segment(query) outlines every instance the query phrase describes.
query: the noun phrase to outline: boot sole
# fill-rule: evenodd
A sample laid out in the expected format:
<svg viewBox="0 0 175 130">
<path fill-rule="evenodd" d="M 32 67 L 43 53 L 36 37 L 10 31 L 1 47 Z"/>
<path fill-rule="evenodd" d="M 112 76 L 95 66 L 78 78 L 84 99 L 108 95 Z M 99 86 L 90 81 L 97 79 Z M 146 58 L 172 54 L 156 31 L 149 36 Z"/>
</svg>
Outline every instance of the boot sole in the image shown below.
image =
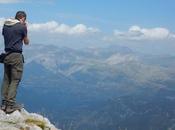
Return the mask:
<svg viewBox="0 0 175 130">
<path fill-rule="evenodd" d="M 5 114 L 9 114 L 13 113 L 13 112 L 18 110 L 20 113 L 21 111 L 24 107 L 24 105 L 20 105 L 22 106 L 15 108 L 7 110 L 9 109 L 7 107 L 5 111 L 7 113 Z"/>
<path fill-rule="evenodd" d="M 17 108 L 19 109 L 14 109 L 10 111 L 5 110 L 6 115 L 7 114 L 10 114 L 18 110 L 20 113 L 22 108 Z"/>
</svg>

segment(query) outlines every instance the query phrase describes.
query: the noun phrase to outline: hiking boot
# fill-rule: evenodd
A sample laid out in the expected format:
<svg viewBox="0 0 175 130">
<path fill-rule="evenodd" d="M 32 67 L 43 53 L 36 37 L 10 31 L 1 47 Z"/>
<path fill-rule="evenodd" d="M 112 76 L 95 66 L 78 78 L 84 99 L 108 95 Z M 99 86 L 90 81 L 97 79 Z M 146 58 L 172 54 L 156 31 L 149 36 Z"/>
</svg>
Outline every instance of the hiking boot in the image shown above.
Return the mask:
<svg viewBox="0 0 175 130">
<path fill-rule="evenodd" d="M 1 109 L 1 110 L 5 111 L 7 102 L 6 100 L 2 100 Z"/>
<path fill-rule="evenodd" d="M 12 113 L 17 110 L 20 111 L 22 111 L 20 110 L 24 107 L 23 106 L 22 104 L 18 104 L 14 102 L 8 102 L 5 110 L 6 114 L 8 114 Z"/>
</svg>

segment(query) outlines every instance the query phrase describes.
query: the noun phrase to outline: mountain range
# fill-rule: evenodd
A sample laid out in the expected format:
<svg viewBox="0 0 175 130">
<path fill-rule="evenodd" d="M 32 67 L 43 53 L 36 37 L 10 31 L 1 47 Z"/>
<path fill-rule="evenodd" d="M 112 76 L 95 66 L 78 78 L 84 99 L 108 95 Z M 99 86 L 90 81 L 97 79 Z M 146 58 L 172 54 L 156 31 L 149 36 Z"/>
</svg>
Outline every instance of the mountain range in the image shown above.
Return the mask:
<svg viewBox="0 0 175 130">
<path fill-rule="evenodd" d="M 175 130 L 175 89 L 174 85 L 175 73 L 175 57 L 170 55 L 151 55 L 138 53 L 126 47 L 116 45 L 103 48 L 97 48 L 93 47 L 77 49 L 47 45 L 49 46 L 36 44 L 25 48 L 24 52 L 25 60 L 25 69 L 23 79 L 19 88 L 18 100 L 25 103 L 26 109 L 44 114 L 59 128 L 66 130 L 149 130 Z"/>
</svg>

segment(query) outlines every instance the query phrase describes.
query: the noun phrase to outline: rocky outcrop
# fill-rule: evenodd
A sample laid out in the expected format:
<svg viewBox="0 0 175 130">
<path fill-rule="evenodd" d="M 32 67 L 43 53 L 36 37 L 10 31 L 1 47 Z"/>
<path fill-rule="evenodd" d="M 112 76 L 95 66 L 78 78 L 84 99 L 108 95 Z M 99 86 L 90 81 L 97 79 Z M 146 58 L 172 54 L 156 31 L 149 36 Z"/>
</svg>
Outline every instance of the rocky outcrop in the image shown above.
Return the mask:
<svg viewBox="0 0 175 130">
<path fill-rule="evenodd" d="M 11 114 L 7 114 L 0 110 L 0 130 L 59 130 L 53 124 L 52 125 L 48 119 L 38 114 L 34 113 L 30 113 L 28 112 L 24 109 L 22 109 L 21 112 L 17 111 L 16 111 Z"/>
</svg>

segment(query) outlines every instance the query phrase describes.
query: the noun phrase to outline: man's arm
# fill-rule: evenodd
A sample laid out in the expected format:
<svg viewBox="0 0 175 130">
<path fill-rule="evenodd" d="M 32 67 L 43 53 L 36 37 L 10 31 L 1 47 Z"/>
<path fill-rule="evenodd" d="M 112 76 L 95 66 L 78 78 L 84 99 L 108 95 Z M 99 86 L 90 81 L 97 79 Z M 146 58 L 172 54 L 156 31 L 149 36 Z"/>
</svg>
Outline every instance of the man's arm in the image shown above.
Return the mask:
<svg viewBox="0 0 175 130">
<path fill-rule="evenodd" d="M 24 26 L 24 30 L 23 31 L 24 35 L 24 39 L 23 40 L 24 44 L 27 45 L 29 44 L 29 39 L 27 35 L 27 26 L 26 22 L 22 19 L 20 19 L 21 24 L 25 25 Z"/>
<path fill-rule="evenodd" d="M 28 45 L 29 44 L 29 40 L 27 36 L 25 37 L 24 37 L 23 41 L 25 45 Z"/>
</svg>

